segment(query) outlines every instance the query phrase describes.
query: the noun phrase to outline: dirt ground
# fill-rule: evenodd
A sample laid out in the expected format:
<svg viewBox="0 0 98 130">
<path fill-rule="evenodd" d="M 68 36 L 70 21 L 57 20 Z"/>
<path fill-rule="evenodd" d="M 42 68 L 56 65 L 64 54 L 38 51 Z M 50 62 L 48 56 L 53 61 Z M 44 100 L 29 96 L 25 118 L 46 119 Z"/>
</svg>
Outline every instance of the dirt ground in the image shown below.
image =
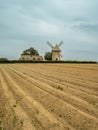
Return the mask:
<svg viewBox="0 0 98 130">
<path fill-rule="evenodd" d="M 0 67 L 0 130 L 98 130 L 98 64 L 1 64 Z"/>
</svg>

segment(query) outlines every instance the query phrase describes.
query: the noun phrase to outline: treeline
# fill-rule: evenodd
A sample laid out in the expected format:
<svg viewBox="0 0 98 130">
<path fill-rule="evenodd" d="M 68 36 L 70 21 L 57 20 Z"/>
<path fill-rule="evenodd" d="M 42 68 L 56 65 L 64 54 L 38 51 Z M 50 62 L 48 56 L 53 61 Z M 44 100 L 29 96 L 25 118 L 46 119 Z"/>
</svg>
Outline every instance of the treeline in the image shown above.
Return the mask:
<svg viewBox="0 0 98 130">
<path fill-rule="evenodd" d="M 6 64 L 11 63 L 76 63 L 80 64 L 78 63 L 89 64 L 94 64 L 98 63 L 97 61 L 84 61 L 70 60 L 66 60 L 56 61 L 58 60 L 54 61 L 50 60 L 45 61 L 47 60 L 43 61 L 26 61 L 12 60 L 1 60 L 0 62 L 1 64 L 5 64 L 8 63 Z"/>
<path fill-rule="evenodd" d="M 8 61 L 8 59 L 6 58 L 1 57 L 0 60 L 1 61 Z"/>
</svg>

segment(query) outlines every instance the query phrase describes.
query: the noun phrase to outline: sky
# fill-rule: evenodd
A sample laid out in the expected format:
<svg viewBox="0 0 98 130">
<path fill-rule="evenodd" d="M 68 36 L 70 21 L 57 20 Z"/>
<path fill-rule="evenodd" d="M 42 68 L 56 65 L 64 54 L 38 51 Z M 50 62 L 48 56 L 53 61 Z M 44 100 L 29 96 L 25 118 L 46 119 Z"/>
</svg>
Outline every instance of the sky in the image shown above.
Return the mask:
<svg viewBox="0 0 98 130">
<path fill-rule="evenodd" d="M 51 47 L 47 45 L 47 41 L 48 41 L 54 46 L 60 43 L 60 41 L 63 41 L 63 44 L 61 45 L 62 57 L 63 60 L 89 60 L 98 61 L 98 0 L 0 0 L 0 57 L 5 57 L 11 60 L 18 60 L 19 57 L 23 50 L 33 47 L 38 51 L 40 55 L 44 56 L 45 52 L 51 51 Z"/>
</svg>

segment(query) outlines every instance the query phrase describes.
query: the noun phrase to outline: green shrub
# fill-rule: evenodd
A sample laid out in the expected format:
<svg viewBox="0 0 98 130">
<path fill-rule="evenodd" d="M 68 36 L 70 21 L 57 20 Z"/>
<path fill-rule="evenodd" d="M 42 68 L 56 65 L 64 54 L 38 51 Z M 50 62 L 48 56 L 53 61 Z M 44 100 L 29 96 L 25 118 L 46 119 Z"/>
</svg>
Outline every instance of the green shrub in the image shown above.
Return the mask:
<svg viewBox="0 0 98 130">
<path fill-rule="evenodd" d="M 1 64 L 5 64 L 8 63 L 6 64 L 11 63 L 75 63 L 80 64 L 78 63 L 89 64 L 94 64 L 98 63 L 97 61 L 83 61 L 69 60 L 65 60 L 57 61 L 59 60 L 54 61 L 50 60 L 40 61 L 28 61 L 14 60 L 9 60 L 5 61 L 0 61 Z"/>
</svg>

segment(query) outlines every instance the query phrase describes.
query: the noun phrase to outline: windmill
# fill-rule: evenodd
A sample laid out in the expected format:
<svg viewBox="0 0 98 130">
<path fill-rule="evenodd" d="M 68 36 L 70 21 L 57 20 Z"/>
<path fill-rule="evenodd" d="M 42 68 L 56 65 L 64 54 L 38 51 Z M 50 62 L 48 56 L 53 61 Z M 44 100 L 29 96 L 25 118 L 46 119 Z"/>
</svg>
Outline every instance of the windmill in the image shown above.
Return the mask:
<svg viewBox="0 0 98 130">
<path fill-rule="evenodd" d="M 60 53 L 61 53 L 60 46 L 64 43 L 61 41 L 57 46 L 57 44 L 54 46 L 49 42 L 46 43 L 52 48 L 52 60 L 61 60 L 61 56 L 62 57 Z"/>
</svg>

